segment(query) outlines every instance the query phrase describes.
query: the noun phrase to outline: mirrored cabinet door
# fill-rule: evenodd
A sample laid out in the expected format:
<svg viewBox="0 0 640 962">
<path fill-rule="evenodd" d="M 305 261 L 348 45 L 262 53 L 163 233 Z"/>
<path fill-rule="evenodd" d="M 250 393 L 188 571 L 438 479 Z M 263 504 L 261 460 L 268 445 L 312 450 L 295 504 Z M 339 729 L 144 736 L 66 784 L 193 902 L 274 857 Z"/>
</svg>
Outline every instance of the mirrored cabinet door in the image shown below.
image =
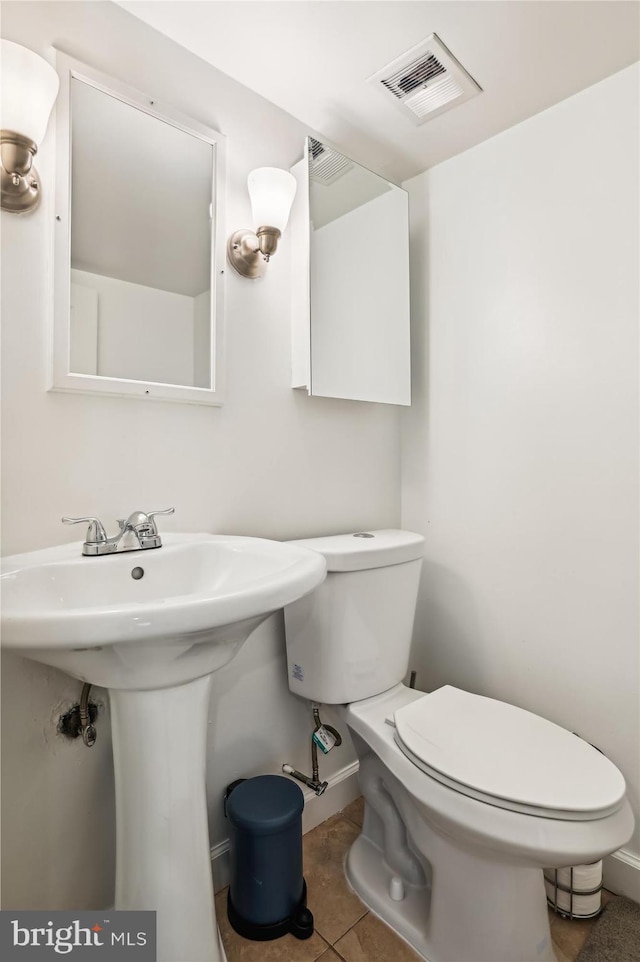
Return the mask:
<svg viewBox="0 0 640 962">
<path fill-rule="evenodd" d="M 405 405 L 411 404 L 410 379 L 409 254 L 408 193 L 317 140 L 308 137 L 303 160 L 292 169 L 298 181 L 298 198 L 292 215 L 293 245 L 293 386 L 305 389 L 313 395 Z"/>
<path fill-rule="evenodd" d="M 55 294 L 53 388 L 217 404 L 221 404 L 221 286 L 217 282 L 216 254 L 225 250 L 219 239 L 221 228 L 223 140 L 219 134 L 173 111 L 159 108 L 152 100 L 59 54 L 56 61 L 61 78 L 58 130 L 58 176 L 55 266 Z"/>
</svg>

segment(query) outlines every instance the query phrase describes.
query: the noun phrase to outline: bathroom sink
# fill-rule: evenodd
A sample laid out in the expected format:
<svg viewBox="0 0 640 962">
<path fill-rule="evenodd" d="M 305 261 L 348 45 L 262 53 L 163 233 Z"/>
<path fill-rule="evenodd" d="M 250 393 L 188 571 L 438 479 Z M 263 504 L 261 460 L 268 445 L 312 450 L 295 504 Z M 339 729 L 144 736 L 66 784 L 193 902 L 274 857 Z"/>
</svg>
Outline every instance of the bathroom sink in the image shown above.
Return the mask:
<svg viewBox="0 0 640 962">
<path fill-rule="evenodd" d="M 113 689 L 150 689 L 182 683 L 212 672 L 228 661 L 255 627 L 271 613 L 312 590 L 324 579 L 324 560 L 316 553 L 285 543 L 255 538 L 200 534 L 168 534 L 161 548 L 88 558 L 82 556 L 79 542 L 5 558 L 2 562 L 2 645 L 30 658 L 60 668 L 85 681 Z"/>
<path fill-rule="evenodd" d="M 109 688 L 116 799 L 116 909 L 157 911 L 157 962 L 224 962 L 225 956 L 217 930 L 211 873 L 205 769 L 216 761 L 207 756 L 207 739 L 217 714 L 211 700 L 212 674 L 231 659 L 254 629 L 271 614 L 314 589 L 325 577 L 325 560 L 320 554 L 296 545 L 254 538 L 199 534 L 172 534 L 157 548 L 84 558 L 80 542 L 2 559 L 2 645 L 32 660 L 58 667 L 80 680 Z M 212 800 L 217 812 L 221 799 Z"/>
</svg>

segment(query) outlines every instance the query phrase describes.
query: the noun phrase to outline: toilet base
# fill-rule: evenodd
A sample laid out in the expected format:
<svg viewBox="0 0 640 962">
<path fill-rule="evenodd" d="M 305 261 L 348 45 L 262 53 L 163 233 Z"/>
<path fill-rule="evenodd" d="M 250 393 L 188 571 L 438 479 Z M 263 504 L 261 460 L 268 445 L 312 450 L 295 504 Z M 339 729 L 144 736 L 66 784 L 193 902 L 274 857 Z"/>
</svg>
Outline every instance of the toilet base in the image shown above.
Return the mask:
<svg viewBox="0 0 640 962">
<path fill-rule="evenodd" d="M 345 875 L 349 885 L 370 910 L 384 921 L 428 962 L 435 962 L 434 957 L 425 955 L 428 946 L 425 936 L 425 921 L 429 918 L 430 887 L 404 884 L 404 897 L 400 903 L 391 897 L 393 875 L 383 862 L 382 854 L 375 844 L 361 834 L 350 848 L 345 861 Z"/>
<path fill-rule="evenodd" d="M 404 898 L 398 901 L 392 897 L 394 876 L 387 866 L 377 845 L 364 835 L 359 835 L 346 857 L 345 873 L 350 886 L 366 905 L 408 943 L 426 962 L 555 962 L 551 939 L 541 870 L 485 861 L 452 846 L 442 838 L 444 863 L 439 857 L 434 864 L 433 887 L 404 884 Z"/>
</svg>

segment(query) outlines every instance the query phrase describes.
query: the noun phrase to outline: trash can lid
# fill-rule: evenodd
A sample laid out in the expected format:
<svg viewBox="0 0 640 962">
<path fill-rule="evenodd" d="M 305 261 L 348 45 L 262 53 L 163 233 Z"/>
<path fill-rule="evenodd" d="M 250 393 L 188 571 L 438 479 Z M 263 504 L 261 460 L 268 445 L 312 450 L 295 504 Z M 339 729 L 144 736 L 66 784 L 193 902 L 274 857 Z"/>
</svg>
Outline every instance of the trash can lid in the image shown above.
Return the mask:
<svg viewBox="0 0 640 962">
<path fill-rule="evenodd" d="M 237 786 L 227 798 L 227 814 L 232 824 L 243 830 L 262 835 L 274 834 L 286 828 L 301 815 L 304 807 L 303 793 L 297 785 L 286 777 L 278 775 L 262 775 L 248 779 Z"/>
</svg>

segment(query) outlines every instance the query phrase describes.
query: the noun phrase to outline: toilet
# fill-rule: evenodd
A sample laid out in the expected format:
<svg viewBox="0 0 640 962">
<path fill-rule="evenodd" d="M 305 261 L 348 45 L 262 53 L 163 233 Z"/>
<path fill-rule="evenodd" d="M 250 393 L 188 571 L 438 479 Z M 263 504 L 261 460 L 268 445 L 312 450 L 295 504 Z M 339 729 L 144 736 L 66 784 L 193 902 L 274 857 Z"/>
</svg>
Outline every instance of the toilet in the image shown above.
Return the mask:
<svg viewBox="0 0 640 962">
<path fill-rule="evenodd" d="M 308 700 L 336 706 L 352 736 L 359 761 L 359 780 L 365 803 L 363 830 L 346 856 L 346 879 L 362 901 L 430 962 L 556 962 L 551 942 L 542 869 L 592 863 L 622 846 L 631 837 L 634 823 L 621 772 L 603 754 L 574 734 L 528 711 L 447 685 L 428 694 L 405 686 L 424 543 L 422 535 L 396 530 L 378 530 L 294 542 L 321 553 L 327 561 L 327 580 L 310 594 L 284 609 L 289 690 Z"/>
</svg>

